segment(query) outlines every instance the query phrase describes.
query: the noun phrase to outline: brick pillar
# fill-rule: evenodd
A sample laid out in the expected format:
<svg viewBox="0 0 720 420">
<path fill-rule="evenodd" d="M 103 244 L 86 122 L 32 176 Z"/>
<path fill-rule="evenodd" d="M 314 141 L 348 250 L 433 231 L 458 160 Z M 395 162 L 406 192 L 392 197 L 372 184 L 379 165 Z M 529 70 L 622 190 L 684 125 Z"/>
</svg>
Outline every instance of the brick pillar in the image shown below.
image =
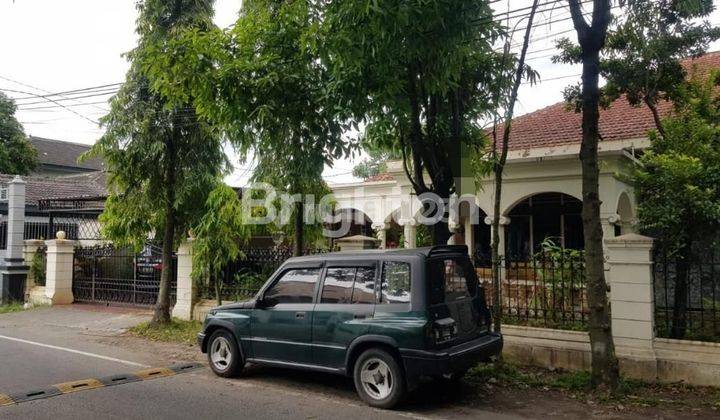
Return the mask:
<svg viewBox="0 0 720 420">
<path fill-rule="evenodd" d="M 191 320 L 193 315 L 193 307 L 195 303 L 196 292 L 194 283 L 191 275 L 192 271 L 192 239 L 190 238 L 179 246 L 177 253 L 177 297 L 176 302 L 172 310 L 172 316 L 184 320 Z"/>
<path fill-rule="evenodd" d="M 73 302 L 72 284 L 73 272 L 74 246 L 74 241 L 65 239 L 65 232 L 57 231 L 57 239 L 46 241 L 47 249 L 47 257 L 46 278 L 45 295 L 51 305 L 68 304 Z"/>
<path fill-rule="evenodd" d="M 636 234 L 629 234 L 606 240 L 611 297 L 612 331 L 622 375 L 649 380 L 657 380 L 657 360 L 653 346 L 654 332 L 654 305 L 652 251 L 653 239 Z"/>
</svg>

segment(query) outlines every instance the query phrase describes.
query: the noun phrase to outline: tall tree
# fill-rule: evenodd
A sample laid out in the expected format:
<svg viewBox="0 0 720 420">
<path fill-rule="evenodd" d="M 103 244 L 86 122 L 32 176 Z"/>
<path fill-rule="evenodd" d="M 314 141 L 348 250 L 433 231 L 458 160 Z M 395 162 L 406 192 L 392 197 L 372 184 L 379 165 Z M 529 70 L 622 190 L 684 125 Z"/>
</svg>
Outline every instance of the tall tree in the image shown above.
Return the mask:
<svg viewBox="0 0 720 420">
<path fill-rule="evenodd" d="M 244 2 L 239 18 L 230 29 L 206 34 L 190 30 L 175 46 L 176 60 L 170 63 L 156 62 L 153 70 L 163 81 L 161 88 L 175 95 L 191 92 L 202 115 L 222 126 L 243 157 L 252 152 L 259 163 L 254 179 L 274 182 L 287 193 L 294 195 L 308 192 L 308 186 L 321 184 L 323 166 L 349 153 L 350 149 L 342 134 L 345 128 L 327 88 L 330 78 L 315 52 L 318 43 L 317 16 L 309 1 L 249 0 Z M 304 244 L 303 202 L 296 202 L 294 216 L 294 253 L 301 254 Z"/>
<path fill-rule="evenodd" d="M 641 228 L 658 239 L 658 245 L 669 260 L 676 262 L 676 269 L 673 296 L 673 311 L 669 333 L 672 338 L 683 339 L 686 335 L 689 274 L 690 263 L 699 258 L 711 257 L 706 251 L 715 249 L 720 237 L 720 125 L 720 96 L 717 90 L 719 72 L 715 71 L 710 77 L 704 74 L 697 74 L 677 88 L 674 113 L 662 121 L 665 134 L 659 137 L 656 132 L 650 133 L 651 147 L 640 159 L 642 165 L 637 166 L 633 175 L 639 199 L 638 213 Z"/>
<path fill-rule="evenodd" d="M 493 43 L 502 34 L 501 26 L 494 20 L 490 1 L 461 0 L 455 1 L 410 1 L 380 0 L 368 2 L 346 0 L 325 2 L 322 11 L 323 42 L 320 48 L 333 76 L 333 90 L 342 99 L 341 106 L 366 122 L 364 137 L 371 143 L 403 152 L 405 172 L 417 194 L 432 192 L 446 199 L 459 188 L 461 152 L 464 145 L 476 145 L 483 137 L 479 121 L 491 113 L 493 88 L 501 61 L 501 55 L 493 51 Z M 447 222 L 434 224 L 433 239 L 436 244 L 446 243 L 450 234 Z"/>
<path fill-rule="evenodd" d="M 173 97 L 167 97 L 153 87 L 159 82 L 145 70 L 156 61 L 172 61 L 176 57 L 169 56 L 166 46 L 178 31 L 189 28 L 204 31 L 212 29 L 213 0 L 147 0 L 138 3 L 139 16 L 137 20 L 138 46 L 128 54 L 131 64 L 125 82 L 116 96 L 112 99 L 110 113 L 101 120 L 107 131 L 90 151 L 90 155 L 100 155 L 108 164 L 110 196 L 101 219 L 104 235 L 120 244 L 143 245 L 151 232 L 159 232 L 162 243 L 162 271 L 158 298 L 153 317 L 154 324 L 170 322 L 170 303 L 169 298 L 172 255 L 175 243 L 200 216 L 205 199 L 227 167 L 227 162 L 218 133 L 196 114 L 191 98 L 180 101 Z"/>
<path fill-rule="evenodd" d="M 500 236 L 499 232 L 501 207 L 503 174 L 508 155 L 509 141 L 512 128 L 512 119 L 520 85 L 525 76 L 533 83 L 538 75 L 526 66 L 525 61 L 530 40 L 530 36 L 536 12 L 539 4 L 539 0 L 534 0 L 528 17 L 520 54 L 517 60 L 510 60 L 510 37 L 505 41 L 503 61 L 507 62 L 516 61 L 514 68 L 510 67 L 512 74 L 508 75 L 509 83 L 509 90 L 505 90 L 503 84 L 498 84 L 494 101 L 497 108 L 504 104 L 505 114 L 503 118 L 503 130 L 501 140 L 498 144 L 497 132 L 498 118 L 495 113 L 492 134 L 491 164 L 494 176 L 494 194 L 491 247 L 493 274 L 493 298 L 494 330 L 500 333 L 502 321 L 501 300 L 500 293 L 501 289 L 500 250 Z"/>
<path fill-rule="evenodd" d="M 595 386 L 604 387 L 614 393 L 618 387 L 619 371 L 611 328 L 610 310 L 607 292 L 608 288 L 604 272 L 603 235 L 600 216 L 598 143 L 600 138 L 599 123 L 599 112 L 601 101 L 601 93 L 599 85 L 600 67 L 600 53 L 604 47 L 611 18 L 611 7 L 610 0 L 592 0 L 591 22 L 586 21 L 581 0 L 568 0 L 573 24 L 578 37 L 579 47 L 573 46 L 567 39 L 558 43 L 564 50 L 560 59 L 566 61 L 578 61 L 582 63 L 582 83 L 580 88 L 567 90 L 566 95 L 568 99 L 578 100 L 577 105 L 582 114 L 582 138 L 580 156 L 582 171 L 582 190 L 583 202 L 582 213 L 588 305 L 590 311 L 589 326 L 592 360 L 592 381 Z"/>
<path fill-rule="evenodd" d="M 706 19 L 715 9 L 713 0 L 633 0 L 628 2 L 623 14 L 617 17 L 609 32 L 607 44 L 601 60 L 601 73 L 608 81 L 603 91 L 611 102 L 625 93 L 630 104 L 635 106 L 646 105 L 652 113 L 658 133 L 665 135 L 658 107 L 659 101 L 677 99 L 687 73 L 680 63 L 683 58 L 700 56 L 705 53 L 710 43 L 720 38 L 720 28 L 712 26 Z"/>
<path fill-rule="evenodd" d="M 15 116 L 17 109 L 15 102 L 0 91 L 0 173 L 26 175 L 37 166 L 37 151 L 30 143 L 25 134 L 22 126 Z"/>
</svg>

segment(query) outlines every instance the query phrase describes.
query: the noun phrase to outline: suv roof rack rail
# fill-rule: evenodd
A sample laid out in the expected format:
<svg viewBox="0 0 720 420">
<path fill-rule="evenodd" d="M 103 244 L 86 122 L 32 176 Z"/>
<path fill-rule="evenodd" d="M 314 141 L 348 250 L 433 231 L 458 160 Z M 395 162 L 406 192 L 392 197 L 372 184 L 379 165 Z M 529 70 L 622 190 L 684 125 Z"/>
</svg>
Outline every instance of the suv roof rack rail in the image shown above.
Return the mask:
<svg viewBox="0 0 720 420">
<path fill-rule="evenodd" d="M 468 247 L 465 245 L 437 245 L 439 246 L 434 246 L 429 250 L 428 256 L 432 256 L 453 253 L 461 253 L 468 254 Z"/>
</svg>

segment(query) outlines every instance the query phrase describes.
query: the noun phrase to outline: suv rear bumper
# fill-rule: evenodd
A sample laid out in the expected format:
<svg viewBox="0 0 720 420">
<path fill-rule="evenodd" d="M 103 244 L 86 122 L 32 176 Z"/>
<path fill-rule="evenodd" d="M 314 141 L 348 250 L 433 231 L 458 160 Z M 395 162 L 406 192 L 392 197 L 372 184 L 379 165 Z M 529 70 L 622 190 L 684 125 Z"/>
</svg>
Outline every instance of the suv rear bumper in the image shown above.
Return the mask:
<svg viewBox="0 0 720 420">
<path fill-rule="evenodd" d="M 400 354 L 403 360 L 408 381 L 410 387 L 424 377 L 439 377 L 463 372 L 477 364 L 501 353 L 503 346 L 503 340 L 502 335 L 495 333 L 490 333 L 468 342 L 452 347 L 435 351 L 431 351 L 411 349 L 400 349 Z"/>
</svg>

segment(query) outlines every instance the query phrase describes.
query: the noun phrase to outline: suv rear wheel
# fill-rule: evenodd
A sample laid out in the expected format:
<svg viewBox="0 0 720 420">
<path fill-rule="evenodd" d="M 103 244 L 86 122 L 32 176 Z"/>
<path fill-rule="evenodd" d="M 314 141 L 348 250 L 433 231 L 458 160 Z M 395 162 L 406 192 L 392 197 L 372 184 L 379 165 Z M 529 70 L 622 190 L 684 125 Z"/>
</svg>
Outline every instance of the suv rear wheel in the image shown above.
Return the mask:
<svg viewBox="0 0 720 420">
<path fill-rule="evenodd" d="M 237 376 L 242 372 L 245 362 L 239 349 L 236 341 L 232 334 L 225 330 L 218 330 L 213 333 L 208 342 L 207 354 L 209 363 L 211 368 L 216 375 L 223 377 L 233 377 Z"/>
<path fill-rule="evenodd" d="M 356 389 L 360 397 L 369 405 L 380 408 L 393 408 L 404 396 L 406 388 L 404 373 L 395 358 L 387 352 L 378 348 L 372 348 L 362 352 L 354 366 L 354 380 Z"/>
</svg>

